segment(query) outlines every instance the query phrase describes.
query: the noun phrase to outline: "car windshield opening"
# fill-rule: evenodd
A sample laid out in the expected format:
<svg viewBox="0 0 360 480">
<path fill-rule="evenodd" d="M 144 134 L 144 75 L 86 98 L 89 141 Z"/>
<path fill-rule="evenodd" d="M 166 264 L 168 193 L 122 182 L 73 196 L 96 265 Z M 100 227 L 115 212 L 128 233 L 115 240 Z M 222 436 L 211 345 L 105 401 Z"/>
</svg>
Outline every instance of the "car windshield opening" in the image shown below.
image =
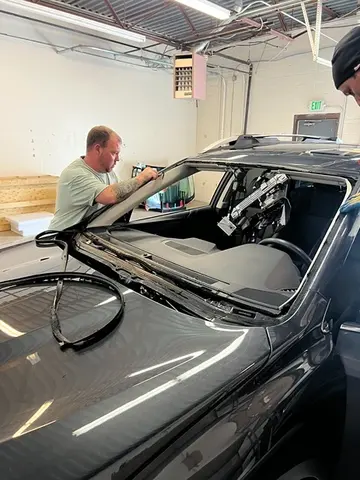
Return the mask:
<svg viewBox="0 0 360 480">
<path fill-rule="evenodd" d="M 229 298 L 247 299 L 250 304 L 277 308 L 287 302 L 298 290 L 316 257 L 337 216 L 339 207 L 349 193 L 349 182 L 341 178 L 290 171 L 278 168 L 266 168 L 242 165 L 224 165 L 215 162 L 194 171 L 190 163 L 187 172 L 183 164 L 177 175 L 175 166 L 172 174 L 173 182 L 169 184 L 164 176 L 163 185 L 132 209 L 130 218 L 125 224 L 122 217 L 95 235 L 104 240 L 113 252 L 118 252 L 120 258 L 137 259 L 147 262 L 159 276 L 163 273 L 172 278 L 191 279 L 197 284 L 224 294 Z"/>
</svg>

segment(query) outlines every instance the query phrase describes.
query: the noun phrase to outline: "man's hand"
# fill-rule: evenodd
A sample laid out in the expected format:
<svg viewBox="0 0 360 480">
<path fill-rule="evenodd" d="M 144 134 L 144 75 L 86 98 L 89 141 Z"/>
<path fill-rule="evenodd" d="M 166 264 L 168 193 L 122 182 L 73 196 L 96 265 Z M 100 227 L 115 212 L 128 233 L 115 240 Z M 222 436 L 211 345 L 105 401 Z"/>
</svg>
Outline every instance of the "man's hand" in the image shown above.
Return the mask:
<svg viewBox="0 0 360 480">
<path fill-rule="evenodd" d="M 158 176 L 158 172 L 154 169 L 150 167 L 146 167 L 137 177 L 135 177 L 140 185 L 141 186 L 145 184 L 151 180 L 156 179 Z"/>
<path fill-rule="evenodd" d="M 356 193 L 358 194 L 353 195 L 341 206 L 340 211 L 342 213 L 346 214 L 356 210 L 360 210 L 360 193 Z"/>
</svg>

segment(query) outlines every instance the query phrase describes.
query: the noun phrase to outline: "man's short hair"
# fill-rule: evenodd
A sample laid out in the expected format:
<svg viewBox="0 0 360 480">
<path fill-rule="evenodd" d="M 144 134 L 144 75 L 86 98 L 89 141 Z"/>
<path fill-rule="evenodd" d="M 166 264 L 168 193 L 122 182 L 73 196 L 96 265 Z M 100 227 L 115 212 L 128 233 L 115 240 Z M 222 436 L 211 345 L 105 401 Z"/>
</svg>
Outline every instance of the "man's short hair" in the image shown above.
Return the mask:
<svg viewBox="0 0 360 480">
<path fill-rule="evenodd" d="M 87 136 L 86 147 L 88 152 L 95 144 L 99 144 L 102 148 L 106 147 L 107 143 L 109 140 L 111 135 L 115 135 L 122 144 L 121 137 L 117 133 L 111 129 L 105 126 L 94 126 L 89 132 Z"/>
</svg>

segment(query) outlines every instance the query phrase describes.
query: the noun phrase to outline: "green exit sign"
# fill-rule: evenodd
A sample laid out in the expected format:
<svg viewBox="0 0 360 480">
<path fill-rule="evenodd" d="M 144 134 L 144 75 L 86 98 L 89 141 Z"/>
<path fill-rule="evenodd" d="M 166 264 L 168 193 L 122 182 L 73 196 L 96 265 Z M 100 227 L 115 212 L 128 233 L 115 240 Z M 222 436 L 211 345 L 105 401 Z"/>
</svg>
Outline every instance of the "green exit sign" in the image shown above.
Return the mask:
<svg viewBox="0 0 360 480">
<path fill-rule="evenodd" d="M 310 103 L 310 108 L 309 108 L 311 112 L 314 112 L 321 111 L 324 109 L 325 105 L 324 101 L 320 100 L 315 100 Z"/>
</svg>

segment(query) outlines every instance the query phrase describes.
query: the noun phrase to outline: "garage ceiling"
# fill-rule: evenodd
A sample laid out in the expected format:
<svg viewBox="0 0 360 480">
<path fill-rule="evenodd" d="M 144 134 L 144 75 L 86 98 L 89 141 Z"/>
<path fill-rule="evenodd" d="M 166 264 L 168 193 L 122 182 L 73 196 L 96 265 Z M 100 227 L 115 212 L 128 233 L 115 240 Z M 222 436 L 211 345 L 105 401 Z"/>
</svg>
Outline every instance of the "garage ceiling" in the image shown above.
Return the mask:
<svg viewBox="0 0 360 480">
<path fill-rule="evenodd" d="M 231 10 L 236 15 L 236 6 L 242 6 L 242 11 L 231 22 L 219 29 L 221 22 L 207 15 L 182 5 L 173 0 L 27 0 L 36 3 L 96 20 L 107 24 L 116 25 L 136 32 L 145 34 L 149 40 L 184 50 L 191 48 L 204 41 L 209 41 L 209 48 L 231 45 L 257 37 L 269 34 L 290 41 L 294 36 L 291 32 L 296 28 L 305 28 L 294 19 L 304 22 L 301 6 L 299 1 L 268 0 L 270 7 L 262 1 L 240 0 L 214 0 L 217 4 Z M 359 9 L 357 0 L 326 0 L 323 6 L 323 23 L 354 14 Z M 310 23 L 315 23 L 317 4 L 316 0 L 305 0 Z"/>
</svg>

